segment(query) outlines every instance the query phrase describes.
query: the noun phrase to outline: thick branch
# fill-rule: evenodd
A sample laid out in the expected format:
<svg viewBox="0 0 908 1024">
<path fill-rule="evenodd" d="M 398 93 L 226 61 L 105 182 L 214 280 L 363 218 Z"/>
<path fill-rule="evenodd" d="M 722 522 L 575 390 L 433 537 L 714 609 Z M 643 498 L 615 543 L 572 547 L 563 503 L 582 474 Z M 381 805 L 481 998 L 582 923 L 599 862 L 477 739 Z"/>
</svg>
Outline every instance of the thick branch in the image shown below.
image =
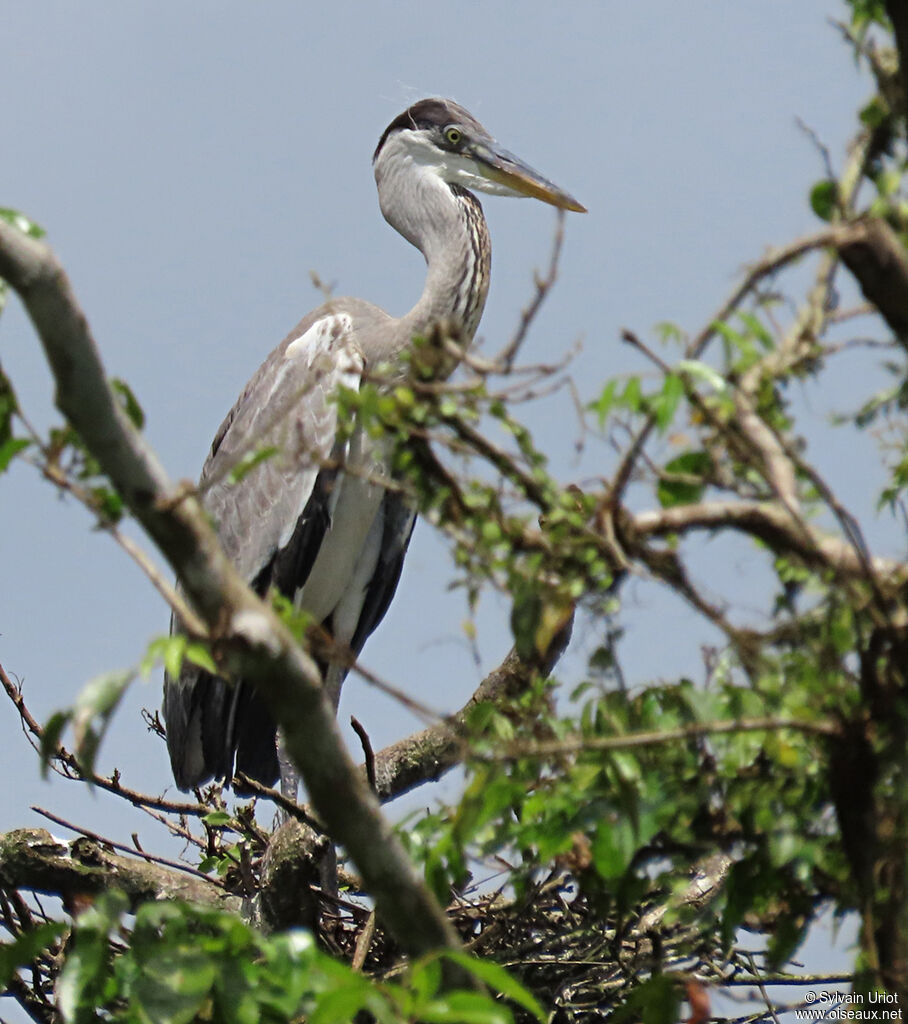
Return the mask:
<svg viewBox="0 0 908 1024">
<path fill-rule="evenodd" d="M 207 906 L 239 911 L 241 902 L 238 898 L 225 894 L 223 890 L 197 877 L 142 860 L 116 854 L 104 845 L 84 837 L 66 841 L 52 836 L 46 829 L 17 829 L 0 836 L 0 886 L 11 889 L 28 889 L 61 897 L 66 905 L 71 905 L 81 897 L 115 889 L 127 895 L 133 907 L 143 901 L 177 899 Z"/>
<path fill-rule="evenodd" d="M 56 381 L 56 403 L 174 569 L 194 607 L 211 631 L 224 674 L 254 679 L 273 716 L 284 730 L 288 751 L 301 772 L 313 804 L 334 839 L 346 847 L 376 905 L 381 918 L 405 951 L 416 954 L 440 947 L 459 947 L 455 931 L 409 860 L 347 753 L 329 702 L 325 699 L 318 670 L 273 612 L 249 590 L 223 552 L 194 494 L 172 486 L 151 450 L 120 409 L 107 381 L 100 356 L 63 270 L 48 248 L 0 221 L 0 273 L 19 294 L 40 337 Z"/>
<path fill-rule="evenodd" d="M 886 0 L 886 9 L 893 26 L 895 40 L 898 52 L 899 73 L 901 85 L 903 114 L 908 103 L 908 8 L 902 0 Z"/>
<path fill-rule="evenodd" d="M 687 533 L 693 530 L 727 528 L 739 530 L 765 541 L 773 550 L 789 552 L 800 557 L 810 566 L 817 569 L 831 568 L 838 576 L 866 579 L 868 567 L 872 570 L 879 585 L 891 586 L 903 583 L 908 573 L 904 564 L 884 558 L 873 558 L 865 562 L 851 544 L 794 520 L 783 506 L 775 502 L 736 500 L 708 502 L 643 512 L 630 517 L 631 534 L 639 538 Z"/>
<path fill-rule="evenodd" d="M 908 347 L 908 255 L 896 234 L 887 222 L 879 218 L 869 218 L 846 226 L 838 231 L 837 247 L 843 262 L 856 279 L 864 295 L 879 311 L 903 345 Z"/>
<path fill-rule="evenodd" d="M 388 802 L 424 783 L 436 780 L 464 759 L 467 722 L 469 714 L 477 705 L 488 702 L 496 703 L 522 693 L 534 678 L 549 674 L 565 649 L 570 636 L 571 619 L 562 628 L 544 653 L 533 663 L 522 660 L 513 648 L 502 663 L 485 678 L 464 706 L 442 723 L 434 725 L 386 747 L 375 755 L 375 790 L 381 802 Z"/>
</svg>

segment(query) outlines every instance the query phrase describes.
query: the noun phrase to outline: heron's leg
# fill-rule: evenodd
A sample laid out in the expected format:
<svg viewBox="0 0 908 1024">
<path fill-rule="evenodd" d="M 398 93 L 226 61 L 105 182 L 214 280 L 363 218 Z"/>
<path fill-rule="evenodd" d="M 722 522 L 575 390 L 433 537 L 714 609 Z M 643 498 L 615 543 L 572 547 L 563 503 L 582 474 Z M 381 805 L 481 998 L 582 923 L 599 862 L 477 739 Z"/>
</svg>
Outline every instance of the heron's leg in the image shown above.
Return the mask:
<svg viewBox="0 0 908 1024">
<path fill-rule="evenodd" d="M 279 728 L 276 735 L 276 746 L 280 775 L 280 791 L 284 797 L 294 802 L 298 802 L 300 779 L 300 775 L 286 749 L 282 732 Z M 281 821 L 288 820 L 286 812 L 281 810 Z"/>
<path fill-rule="evenodd" d="M 280 774 L 280 791 L 285 798 L 298 803 L 300 779 L 299 773 L 286 750 L 280 728 L 276 735 L 276 745 Z M 337 855 L 335 845 L 329 840 L 319 859 L 319 880 L 322 888 L 330 895 L 336 895 L 338 887 L 337 880 Z M 283 809 L 279 809 L 278 816 L 281 825 L 289 820 L 290 815 Z"/>
</svg>

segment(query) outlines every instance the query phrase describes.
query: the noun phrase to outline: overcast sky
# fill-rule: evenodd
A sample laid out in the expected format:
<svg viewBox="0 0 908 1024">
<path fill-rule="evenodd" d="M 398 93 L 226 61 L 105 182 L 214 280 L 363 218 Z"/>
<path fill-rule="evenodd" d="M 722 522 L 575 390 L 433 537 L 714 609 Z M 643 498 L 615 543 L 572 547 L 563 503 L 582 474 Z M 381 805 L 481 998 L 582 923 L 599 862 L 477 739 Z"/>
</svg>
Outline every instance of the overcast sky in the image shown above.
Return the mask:
<svg viewBox="0 0 908 1024">
<path fill-rule="evenodd" d="M 798 118 L 838 157 L 854 126 L 853 111 L 868 90 L 829 19 L 845 13 L 835 0 L 588 2 L 330 4 L 210 2 L 2 4 L 0 205 L 18 208 L 42 224 L 71 277 L 111 373 L 129 380 L 147 414 L 147 434 L 173 477 L 196 478 L 216 427 L 250 374 L 293 324 L 320 299 L 308 279 L 313 269 L 340 294 L 359 294 L 400 315 L 417 299 L 422 285 L 422 257 L 385 224 L 378 209 L 369 159 L 383 129 L 406 105 L 428 94 L 456 97 L 496 138 L 587 205 L 587 216 L 569 214 L 561 278 L 525 348 L 529 361 L 556 359 L 582 339 L 573 372 L 583 399 L 593 399 L 609 374 L 646 369 L 617 339 L 622 325 L 644 332 L 666 319 L 695 332 L 730 291 L 744 263 L 816 226 L 805 197 L 810 184 L 824 173 L 819 153 Z M 0 663 L 25 681 L 27 701 L 41 718 L 70 701 L 92 675 L 137 663 L 150 638 L 167 630 L 168 611 L 142 575 L 73 502 L 62 500 L 23 465 L 0 478 Z M 480 608 L 477 664 L 462 631 L 464 599 L 443 589 L 450 574 L 443 547 L 424 524 L 418 528 L 395 606 L 363 654 L 367 665 L 442 711 L 456 706 L 508 649 L 507 608 L 492 599 Z M 492 351 L 509 336 L 549 250 L 555 212 L 533 201 L 485 197 L 494 251 L 491 293 L 480 332 Z M 10 708 L 0 714 L 0 764 L 16 784 L 0 790 L 0 830 L 40 821 L 28 807 L 37 802 L 108 834 L 154 833 L 116 801 L 41 781 Z M 675 605 L 638 586 L 626 594 L 627 664 L 634 680 L 695 670 L 704 636 Z M 137 709 L 159 706 L 158 676 L 132 692 L 102 757 L 102 768 L 119 767 L 128 783 L 157 793 L 171 783 L 164 746 L 145 731 Z M 16 302 L 0 317 L 0 358 L 33 422 L 55 423 L 49 374 Z M 529 413 L 535 433 L 554 453 L 556 473 L 565 480 L 603 475 L 611 464 L 604 448 L 593 446 L 578 463 L 573 452 L 579 429 L 568 401 L 560 399 Z M 345 691 L 342 719 L 355 711 L 380 745 L 409 731 L 411 720 L 352 680 Z M 737 553 L 727 572 L 746 599 L 752 560 Z M 844 484 L 872 504 L 872 482 L 858 472 Z M 812 406 L 819 420 L 832 408 L 835 391 Z M 813 454 L 841 464 L 848 448 Z M 588 626 L 578 643 L 596 641 Z"/>
</svg>

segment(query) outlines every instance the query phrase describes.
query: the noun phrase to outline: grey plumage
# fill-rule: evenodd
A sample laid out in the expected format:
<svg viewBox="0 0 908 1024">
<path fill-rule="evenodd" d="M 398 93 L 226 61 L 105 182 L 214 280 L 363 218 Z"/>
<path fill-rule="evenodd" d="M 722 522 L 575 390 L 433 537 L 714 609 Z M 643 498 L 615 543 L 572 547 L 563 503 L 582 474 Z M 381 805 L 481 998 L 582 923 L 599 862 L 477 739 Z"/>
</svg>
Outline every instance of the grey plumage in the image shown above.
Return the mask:
<svg viewBox="0 0 908 1024">
<path fill-rule="evenodd" d="M 479 324 L 489 284 L 490 244 L 481 206 L 469 188 L 505 195 L 531 195 L 564 208 L 582 210 L 577 202 L 499 147 L 477 121 L 452 101 L 433 99 L 413 104 L 387 127 L 372 158 L 382 211 L 389 223 L 423 252 L 429 269 L 422 296 L 407 316 L 397 319 L 370 303 L 354 298 L 333 299 L 304 318 L 260 366 L 218 431 L 201 475 L 200 494 L 225 550 L 243 576 L 262 595 L 274 586 L 325 625 L 337 644 L 357 655 L 384 615 L 395 591 L 415 518 L 398 491 L 380 486 L 390 472 L 385 446 L 358 426 L 338 437 L 337 387 L 357 388 L 366 368 L 395 361 L 413 342 L 442 322 L 468 344 Z M 172 766 L 177 784 L 183 790 L 239 771 L 270 786 L 279 776 L 274 724 L 249 682 L 228 683 L 186 663 L 178 679 L 165 678 L 163 707 Z M 322 664 L 328 696 L 337 705 L 345 672 L 342 663 Z M 232 471 L 262 450 L 273 452 L 234 482 Z"/>
</svg>

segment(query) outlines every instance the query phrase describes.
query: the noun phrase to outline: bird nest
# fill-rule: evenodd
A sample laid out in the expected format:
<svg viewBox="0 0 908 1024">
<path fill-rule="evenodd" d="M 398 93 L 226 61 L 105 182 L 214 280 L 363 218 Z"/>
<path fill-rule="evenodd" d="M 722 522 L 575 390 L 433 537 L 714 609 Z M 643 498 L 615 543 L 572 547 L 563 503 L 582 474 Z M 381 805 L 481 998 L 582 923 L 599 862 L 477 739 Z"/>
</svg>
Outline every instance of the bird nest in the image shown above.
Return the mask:
<svg viewBox="0 0 908 1024">
<path fill-rule="evenodd" d="M 679 995 L 693 1002 L 691 985 L 706 993 L 706 986 L 750 985 L 760 989 L 768 976 L 762 956 L 739 950 L 722 950 L 717 943 L 717 929 L 695 912 L 669 916 L 666 902 L 655 900 L 624 920 L 602 915 L 569 875 L 562 874 L 542 882 L 521 899 L 506 899 L 500 891 L 472 899 L 460 897 L 447 909 L 469 952 L 503 966 L 529 990 L 549 1013 L 549 1024 L 583 1024 L 607 1020 L 638 983 L 660 972 L 676 978 Z M 403 969 L 400 949 L 376 925 L 370 909 L 340 901 L 341 911 L 323 916 L 322 939 L 327 948 L 378 978 L 393 980 Z M 518 1007 L 514 1007 L 516 1021 L 533 1019 Z"/>
</svg>

